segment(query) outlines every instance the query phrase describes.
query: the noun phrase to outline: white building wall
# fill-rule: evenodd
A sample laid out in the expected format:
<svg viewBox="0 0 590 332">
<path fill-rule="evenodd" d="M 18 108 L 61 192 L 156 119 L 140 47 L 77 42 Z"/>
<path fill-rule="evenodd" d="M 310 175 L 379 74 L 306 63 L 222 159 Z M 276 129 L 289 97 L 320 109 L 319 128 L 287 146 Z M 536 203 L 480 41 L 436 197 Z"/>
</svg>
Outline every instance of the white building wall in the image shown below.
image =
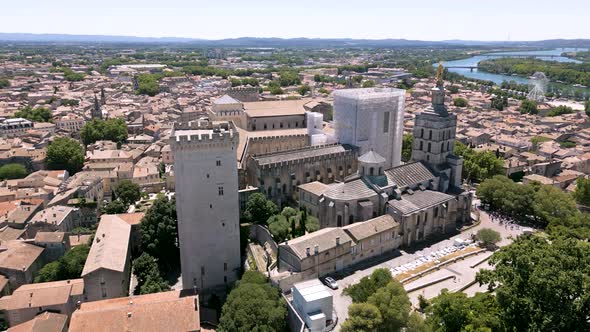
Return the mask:
<svg viewBox="0 0 590 332">
<path fill-rule="evenodd" d="M 209 130 L 207 138 L 191 136 L 191 141 L 175 141 L 182 131 L 173 132 L 171 145 L 174 152 L 174 162 L 179 241 L 181 254 L 181 267 L 183 287 L 187 289 L 196 286 L 200 289 L 210 289 L 236 280 L 241 261 L 239 243 L 239 214 L 238 177 L 235 151 L 238 141 L 238 134 L 234 127 L 230 124 L 231 138 L 229 132 L 223 133 L 221 137 Z M 186 130 L 189 134 L 196 131 Z"/>
<path fill-rule="evenodd" d="M 349 89 L 334 91 L 334 120 L 335 136 L 341 144 L 350 144 L 360 148 L 359 156 L 373 149 L 387 160 L 386 168 L 394 167 L 401 165 L 401 153 L 403 134 L 403 119 L 405 108 L 405 90 L 385 88 L 370 88 L 366 89 Z"/>
</svg>

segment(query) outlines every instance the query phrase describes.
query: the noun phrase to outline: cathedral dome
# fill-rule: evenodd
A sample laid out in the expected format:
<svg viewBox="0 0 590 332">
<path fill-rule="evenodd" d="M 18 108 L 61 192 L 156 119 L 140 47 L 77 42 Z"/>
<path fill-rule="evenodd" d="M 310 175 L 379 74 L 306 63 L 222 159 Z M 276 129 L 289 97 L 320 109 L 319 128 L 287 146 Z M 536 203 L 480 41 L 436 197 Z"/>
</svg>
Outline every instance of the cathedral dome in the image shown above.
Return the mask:
<svg viewBox="0 0 590 332">
<path fill-rule="evenodd" d="M 386 159 L 374 151 L 370 150 L 358 158 L 359 166 L 359 174 L 362 176 L 372 176 L 383 175 L 384 167 L 386 163 Z"/>
</svg>

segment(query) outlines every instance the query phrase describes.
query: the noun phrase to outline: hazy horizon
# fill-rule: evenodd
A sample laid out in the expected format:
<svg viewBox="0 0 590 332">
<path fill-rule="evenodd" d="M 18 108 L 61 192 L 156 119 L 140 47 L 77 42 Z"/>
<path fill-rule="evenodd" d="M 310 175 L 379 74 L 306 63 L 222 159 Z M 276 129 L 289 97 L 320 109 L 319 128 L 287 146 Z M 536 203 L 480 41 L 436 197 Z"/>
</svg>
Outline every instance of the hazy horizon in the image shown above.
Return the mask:
<svg viewBox="0 0 590 332">
<path fill-rule="evenodd" d="M 167 38 L 186 38 L 214 40 L 245 37 L 261 38 L 362 39 L 400 39 L 430 41 L 459 40 L 488 41 L 532 41 L 552 39 L 579 39 L 590 38 L 590 30 L 587 25 L 587 14 L 590 10 L 590 1 L 561 1 L 558 7 L 548 0 L 528 1 L 516 1 L 500 0 L 493 2 L 458 0 L 448 4 L 433 0 L 427 0 L 420 3 L 420 7 L 407 2 L 378 0 L 361 5 L 352 1 L 315 1 L 303 0 L 296 3 L 277 3 L 266 0 L 251 2 L 231 0 L 223 2 L 172 0 L 165 2 L 150 0 L 131 0 L 123 2 L 112 0 L 88 3 L 71 0 L 55 0 L 51 2 L 27 0 L 3 4 L 3 10 L 0 14 L 0 33 L 15 33 L 89 35 Z"/>
</svg>

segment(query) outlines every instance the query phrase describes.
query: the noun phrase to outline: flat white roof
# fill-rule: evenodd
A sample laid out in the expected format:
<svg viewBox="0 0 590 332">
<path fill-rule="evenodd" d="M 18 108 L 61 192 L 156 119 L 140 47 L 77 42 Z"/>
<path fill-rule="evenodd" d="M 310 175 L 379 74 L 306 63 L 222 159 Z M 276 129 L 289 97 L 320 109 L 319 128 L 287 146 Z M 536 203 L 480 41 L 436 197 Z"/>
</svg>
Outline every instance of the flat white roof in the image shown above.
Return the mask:
<svg viewBox="0 0 590 332">
<path fill-rule="evenodd" d="M 299 292 L 306 302 L 312 302 L 319 299 L 332 297 L 332 295 L 329 291 L 327 287 L 321 283 L 317 278 L 313 280 L 307 281 L 295 284 L 294 287 Z"/>
</svg>

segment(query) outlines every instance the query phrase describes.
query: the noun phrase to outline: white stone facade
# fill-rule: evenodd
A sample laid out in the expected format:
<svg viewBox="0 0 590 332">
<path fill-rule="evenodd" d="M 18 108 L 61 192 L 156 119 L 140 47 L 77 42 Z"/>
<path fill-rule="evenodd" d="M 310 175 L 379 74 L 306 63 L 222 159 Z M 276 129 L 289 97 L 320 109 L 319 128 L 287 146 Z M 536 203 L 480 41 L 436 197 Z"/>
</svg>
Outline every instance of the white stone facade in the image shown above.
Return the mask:
<svg viewBox="0 0 590 332">
<path fill-rule="evenodd" d="M 366 89 L 350 89 L 338 90 L 334 92 L 334 109 L 335 135 L 337 140 L 342 144 L 350 144 L 360 148 L 359 155 L 366 153 L 372 149 L 386 159 L 385 167 L 389 168 L 401 165 L 401 155 L 403 132 L 403 120 L 405 108 L 405 90 L 388 88 L 368 88 Z"/>
<path fill-rule="evenodd" d="M 195 287 L 202 290 L 210 290 L 235 281 L 241 264 L 240 249 L 239 224 L 238 174 L 235 153 L 238 143 L 238 132 L 232 122 L 212 123 L 208 121 L 201 121 L 175 125 L 171 138 L 171 147 L 174 154 L 174 165 L 176 184 L 176 202 L 183 288 L 188 289 Z"/>
</svg>

